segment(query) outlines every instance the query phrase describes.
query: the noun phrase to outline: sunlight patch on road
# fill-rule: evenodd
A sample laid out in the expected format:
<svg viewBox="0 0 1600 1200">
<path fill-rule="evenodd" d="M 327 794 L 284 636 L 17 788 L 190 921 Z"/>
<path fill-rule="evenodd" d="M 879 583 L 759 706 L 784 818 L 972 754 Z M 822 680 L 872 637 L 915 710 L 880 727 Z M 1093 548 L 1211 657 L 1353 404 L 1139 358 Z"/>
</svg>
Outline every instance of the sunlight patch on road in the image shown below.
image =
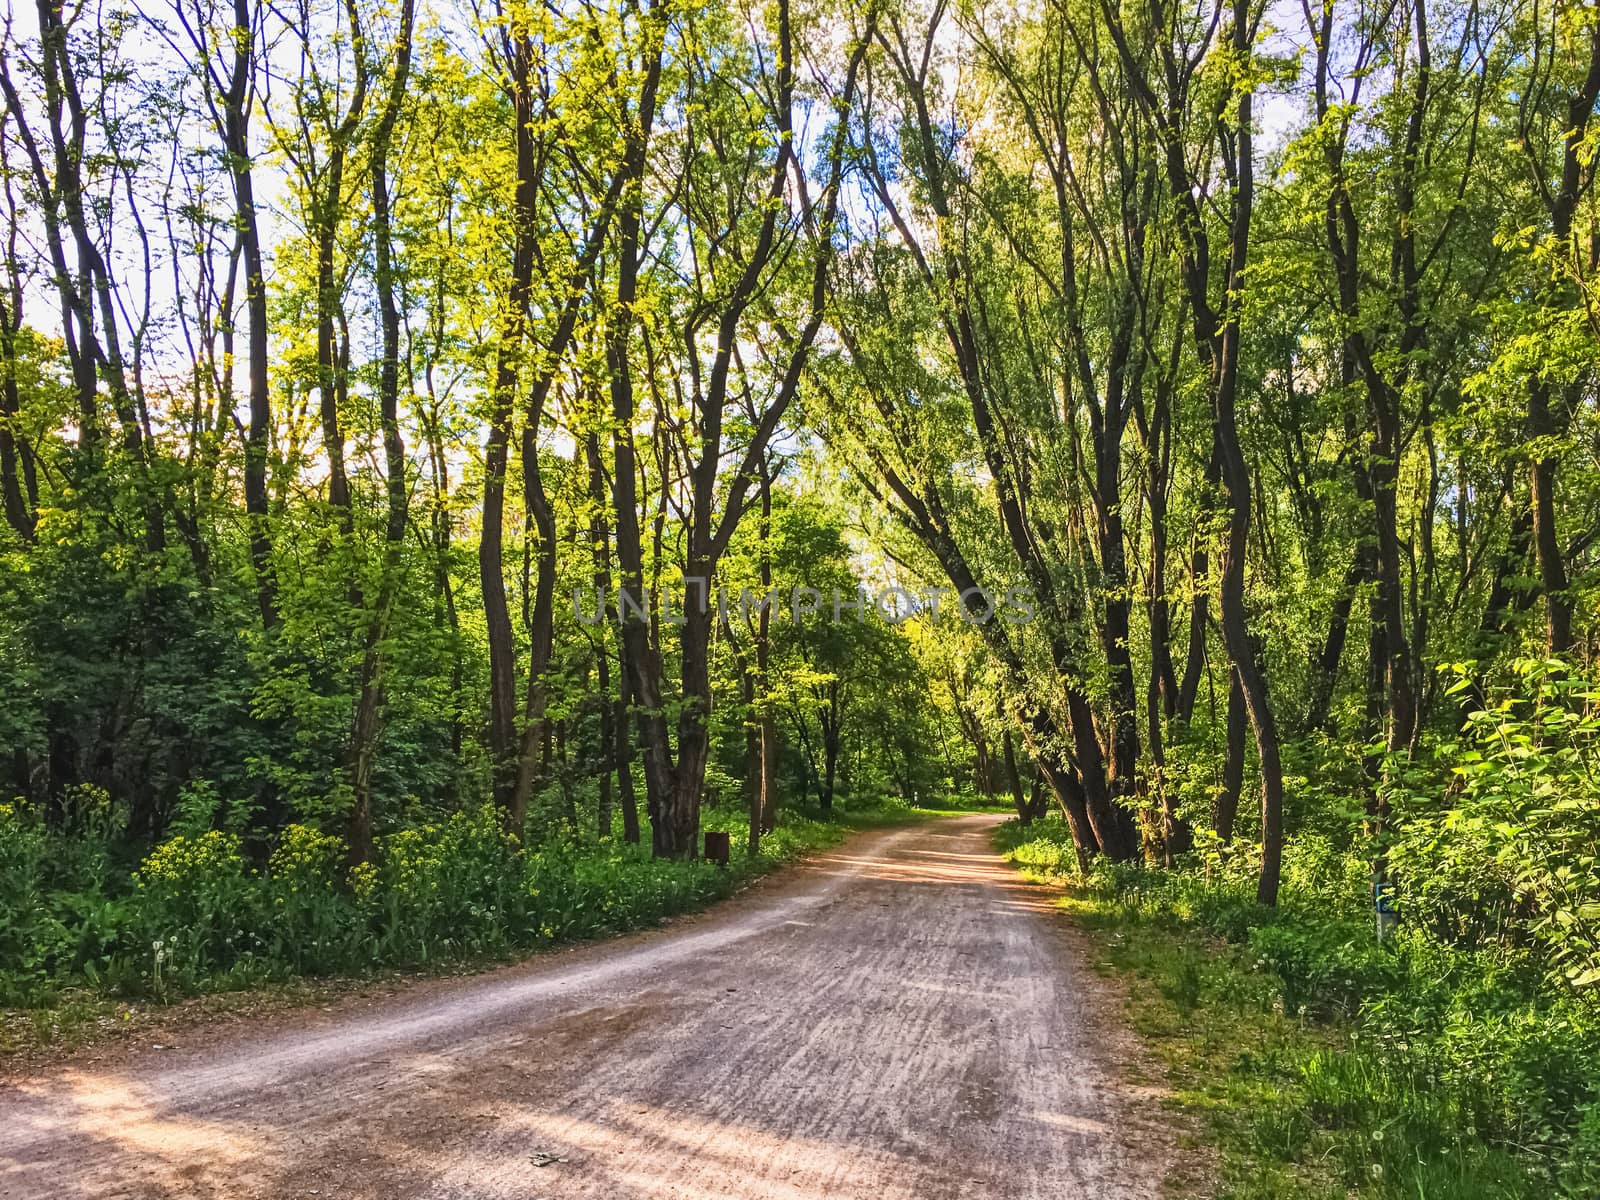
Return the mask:
<svg viewBox="0 0 1600 1200">
<path fill-rule="evenodd" d="M 1042 1123 L 1066 1132 L 1093 1137 L 1104 1137 L 1113 1134 L 1113 1128 L 1105 1122 L 1072 1114 L 1037 1111 L 1031 1114 L 1034 1119 Z"/>
<path fill-rule="evenodd" d="M 161 1107 L 144 1089 L 120 1080 L 70 1072 L 47 1090 L 24 1086 L 19 1092 L 39 1105 L 37 1123 L 46 1130 L 70 1124 L 80 1142 L 113 1145 L 132 1155 L 144 1170 L 160 1174 L 163 1168 L 198 1185 L 204 1175 L 219 1170 L 231 1179 L 239 1179 L 246 1164 L 260 1160 L 265 1150 L 238 1123 L 194 1118 Z M 0 1182 L 12 1172 L 0 1172 Z"/>
</svg>

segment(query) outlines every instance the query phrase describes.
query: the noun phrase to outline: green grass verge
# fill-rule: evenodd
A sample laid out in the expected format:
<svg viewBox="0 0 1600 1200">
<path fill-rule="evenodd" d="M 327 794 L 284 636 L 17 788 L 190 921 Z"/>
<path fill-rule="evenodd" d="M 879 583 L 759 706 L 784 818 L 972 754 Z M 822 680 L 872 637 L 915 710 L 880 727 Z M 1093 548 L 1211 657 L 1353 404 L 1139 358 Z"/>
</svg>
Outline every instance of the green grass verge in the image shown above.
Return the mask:
<svg viewBox="0 0 1600 1200">
<path fill-rule="evenodd" d="M 1463 1099 L 1458 1064 L 1430 1040 L 1437 1033 L 1399 1015 L 1411 985 L 1391 966 L 1389 992 L 1373 988 L 1373 972 L 1331 961 L 1351 951 L 1344 942 L 1322 954 L 1322 986 L 1311 985 L 1260 947 L 1291 941 L 1317 947 L 1324 917 L 1311 909 L 1272 917 L 1272 936 L 1230 940 L 1217 931 L 1229 925 L 1199 899 L 1192 906 L 1153 899 L 1131 880 L 1161 873 L 1136 871 L 1077 879 L 1064 831 L 1024 832 L 1013 822 L 998 828 L 995 844 L 1027 878 L 1059 888 L 1062 913 L 1090 934 L 1097 951 L 1095 968 L 1121 979 L 1129 996 L 1127 1018 L 1165 1077 L 1172 1101 L 1213 1149 L 1210 1193 L 1223 1200 L 1511 1200 L 1589 1195 L 1596 1165 L 1582 1144 L 1596 1117 L 1578 1110 L 1558 1146 L 1512 1143 L 1492 1118 L 1473 1116 L 1475 1105 L 1495 1106 L 1495 1089 L 1562 1087 L 1556 1069 L 1517 1084 L 1490 1012 L 1482 1013 L 1480 1076 Z M 1224 888 L 1190 877 L 1188 895 L 1215 897 Z M 1532 1112 L 1525 1114 L 1534 1136 L 1551 1133 Z M 1507 1005 L 1504 995 L 1477 998 L 1488 1009 Z M 1552 1096 L 1552 1109 L 1568 1101 Z"/>
</svg>

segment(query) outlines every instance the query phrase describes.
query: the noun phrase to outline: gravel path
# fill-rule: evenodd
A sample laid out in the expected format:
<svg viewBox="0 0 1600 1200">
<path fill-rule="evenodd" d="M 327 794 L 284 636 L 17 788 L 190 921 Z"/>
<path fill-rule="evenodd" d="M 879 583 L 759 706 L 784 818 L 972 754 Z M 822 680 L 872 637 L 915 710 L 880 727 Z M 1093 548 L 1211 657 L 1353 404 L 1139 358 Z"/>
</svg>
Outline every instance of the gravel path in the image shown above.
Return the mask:
<svg viewBox="0 0 1600 1200">
<path fill-rule="evenodd" d="M 583 1197 L 919 1200 L 972 1197 L 1108 1200 L 1156 1196 L 1172 1150 L 1155 1100 L 1121 1081 L 1115 999 L 1082 960 L 1082 948 L 1040 891 L 1020 882 L 989 849 L 990 817 L 975 815 L 865 836 L 748 891 L 699 918 L 467 979 L 429 982 L 387 998 L 275 1015 L 244 1036 L 198 1036 L 182 1049 L 138 1049 L 112 1066 L 70 1066 L 0 1085 L 0 1197 L 108 1197 L 508 1198 Z"/>
</svg>

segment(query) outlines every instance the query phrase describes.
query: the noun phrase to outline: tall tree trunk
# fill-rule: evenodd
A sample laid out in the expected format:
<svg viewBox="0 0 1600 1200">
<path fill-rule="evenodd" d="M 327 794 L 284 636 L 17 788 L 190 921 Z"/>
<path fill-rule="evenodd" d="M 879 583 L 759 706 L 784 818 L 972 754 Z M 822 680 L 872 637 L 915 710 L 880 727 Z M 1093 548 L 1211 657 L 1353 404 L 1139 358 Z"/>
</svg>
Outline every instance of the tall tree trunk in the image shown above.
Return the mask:
<svg viewBox="0 0 1600 1200">
<path fill-rule="evenodd" d="M 521 758 L 517 726 L 515 641 L 504 576 L 504 503 L 514 408 L 528 317 L 535 253 L 534 213 L 539 173 L 533 129 L 533 98 L 527 34 L 512 30 L 510 70 L 514 125 L 516 180 L 513 198 L 513 256 L 497 346 L 484 460 L 482 511 L 478 556 L 490 671 L 489 746 L 495 799 L 513 832 L 522 832 L 512 816 Z"/>
<path fill-rule="evenodd" d="M 395 291 L 388 156 L 409 76 L 415 0 L 402 0 L 393 74 L 372 144 L 371 181 L 375 265 L 374 282 L 378 297 L 382 345 L 378 392 L 385 457 L 387 514 L 381 580 L 366 635 L 351 742 L 353 803 L 348 828 L 349 853 L 354 862 L 367 862 L 372 853 L 374 820 L 373 773 L 377 756 L 388 635 L 392 611 L 400 584 L 408 511 L 405 449 L 399 425 L 400 316 Z M 359 101 L 352 103 L 352 121 L 360 109 Z"/>
<path fill-rule="evenodd" d="M 1057 734 L 1048 715 L 1041 710 L 1035 710 L 1031 715 L 1017 714 L 1018 725 L 1034 763 L 1054 796 L 1071 831 L 1080 874 L 1088 871 L 1092 853 L 1099 847 L 1097 837 L 1092 827 L 1079 776 L 1061 762 L 1050 746 Z"/>
<path fill-rule="evenodd" d="M 547 724 L 548 674 L 554 647 L 554 596 L 556 581 L 556 526 L 554 512 L 544 489 L 539 462 L 538 436 L 541 413 L 529 410 L 524 421 L 522 451 L 525 511 L 532 516 L 535 566 L 533 596 L 529 627 L 529 662 L 521 724 L 521 740 L 512 792 L 505 813 L 506 824 L 513 830 L 522 830 L 532 797 L 542 781 L 534 751 Z M 542 392 L 536 387 L 535 394 L 542 400 Z"/>
<path fill-rule="evenodd" d="M 1149 452 L 1150 462 L 1147 482 L 1147 499 L 1150 511 L 1151 543 L 1149 575 L 1148 621 L 1151 661 L 1150 690 L 1154 705 L 1150 707 L 1151 740 L 1158 740 L 1160 718 L 1170 719 L 1176 714 L 1179 692 L 1171 649 L 1171 604 L 1167 589 L 1168 528 L 1167 523 L 1167 471 L 1162 462 L 1162 447 L 1169 443 L 1159 437 Z"/>
<path fill-rule="evenodd" d="M 775 707 L 770 695 L 771 683 L 771 605 L 763 604 L 758 614 L 756 634 L 756 665 L 762 696 L 759 712 L 760 789 L 759 816 L 761 832 L 770 833 L 776 828 L 778 805 L 778 728 Z M 764 453 L 760 461 L 761 472 L 759 577 L 763 596 L 769 595 L 772 587 L 771 522 L 772 516 L 772 487 L 771 464 Z"/>
<path fill-rule="evenodd" d="M 1037 809 L 1037 801 L 1041 799 L 1037 787 L 1040 777 L 1035 777 L 1036 789 L 1031 797 L 1026 795 L 1016 759 L 1013 739 L 1010 730 L 1005 729 L 1002 740 L 1002 758 L 1006 780 L 1020 823 L 1025 827 L 1042 814 Z"/>
<path fill-rule="evenodd" d="M 1192 829 L 1176 812 L 1176 795 L 1165 776 L 1165 723 L 1177 713 L 1178 688 L 1171 651 L 1171 610 L 1167 587 L 1168 526 L 1167 517 L 1171 475 L 1172 429 L 1171 402 L 1182 354 L 1183 336 L 1181 321 L 1173 337 L 1164 371 L 1156 378 L 1155 397 L 1148 419 L 1141 396 L 1136 396 L 1132 409 L 1146 461 L 1144 488 L 1150 516 L 1150 559 L 1148 573 L 1147 617 L 1150 646 L 1150 667 L 1146 691 L 1146 720 L 1152 767 L 1151 782 L 1159 801 L 1163 860 L 1168 866 L 1192 845 Z"/>
<path fill-rule="evenodd" d="M 824 765 L 821 807 L 825 814 L 833 812 L 836 774 L 841 732 L 842 708 L 839 682 L 835 679 L 827 685 L 827 702 L 819 716 L 822 732 Z"/>
<path fill-rule="evenodd" d="M 1276 904 L 1281 867 L 1282 839 L 1282 773 L 1277 729 L 1267 694 L 1266 681 L 1253 653 L 1245 606 L 1245 566 L 1251 522 L 1251 477 L 1239 443 L 1237 415 L 1241 301 L 1254 201 L 1252 90 L 1241 90 L 1232 117 L 1226 107 L 1216 110 L 1216 127 L 1206 132 L 1220 143 L 1229 185 L 1228 258 L 1221 311 L 1212 305 L 1209 236 L 1199 200 L 1201 191 L 1191 172 L 1180 94 L 1158 95 L 1145 75 L 1146 63 L 1129 44 L 1125 27 L 1113 16 L 1109 30 L 1140 101 L 1157 125 L 1182 248 L 1181 275 L 1190 303 L 1196 345 L 1209 370 L 1217 455 L 1230 512 L 1220 583 L 1220 620 L 1224 644 L 1239 676 L 1256 741 L 1262 781 L 1262 865 L 1256 894 L 1260 904 Z M 1233 0 L 1228 36 L 1231 52 L 1240 63 L 1248 61 L 1262 10 L 1249 0 Z M 1157 47 L 1169 86 L 1181 77 L 1172 45 L 1158 38 Z"/>
<path fill-rule="evenodd" d="M 11 297 L 11 306 L 0 301 L 0 496 L 8 523 L 24 542 L 32 542 L 35 526 L 34 507 L 22 486 L 24 475 L 19 469 L 19 463 L 26 464 L 30 449 L 19 427 L 20 399 L 16 370 L 15 336 L 20 326 L 20 284 Z M 18 279 L 14 265 L 9 272 L 13 279 Z"/>
<path fill-rule="evenodd" d="M 1138 855 L 1139 841 L 1132 814 L 1116 803 L 1109 787 L 1103 754 L 1090 705 L 1080 688 L 1070 687 L 1067 699 L 1073 750 L 1073 762 L 1078 778 L 1086 815 L 1100 852 L 1115 860 L 1131 860 Z"/>
<path fill-rule="evenodd" d="M 603 839 L 612 837 L 614 818 L 613 788 L 614 720 L 614 701 L 611 696 L 610 657 L 602 641 L 596 648 L 596 678 L 599 701 L 598 710 L 598 733 L 600 769 L 597 773 L 597 836 Z"/>
<path fill-rule="evenodd" d="M 0 299 L 0 495 L 7 521 L 24 543 L 32 542 L 34 534 L 38 495 L 31 446 L 19 423 L 21 412 L 17 354 L 17 336 L 23 326 L 23 277 L 18 255 L 18 242 L 21 231 L 18 207 L 8 188 L 7 192 L 8 208 L 4 259 L 10 294 Z"/>
<path fill-rule="evenodd" d="M 342 174 L 343 150 L 340 146 L 334 150 L 334 165 L 329 169 L 334 179 L 325 203 L 314 204 L 317 210 L 315 240 L 317 271 L 317 368 L 320 417 L 324 451 L 329 469 L 328 498 L 335 511 L 341 532 L 348 537 L 352 533 L 353 518 L 345 457 L 344 437 L 340 419 L 340 403 L 344 390 L 340 380 L 342 361 L 337 347 L 335 307 L 339 304 L 334 251 L 340 198 L 337 191 Z"/>
<path fill-rule="evenodd" d="M 638 503 L 639 466 L 634 443 L 635 399 L 630 351 L 641 251 L 643 174 L 655 113 L 654 99 L 662 55 L 658 43 L 652 50 L 637 120 L 629 125 L 620 175 L 628 180 L 617 224 L 615 306 L 606 325 L 605 353 L 610 383 L 613 470 L 612 479 L 619 586 L 619 640 L 629 696 L 635 707 L 645 777 L 647 810 L 654 827 L 658 807 L 671 789 L 673 774 L 660 686 L 660 658 L 651 643 L 648 602 L 645 594 L 643 544 Z M 659 845 L 660 833 L 652 827 L 652 846 Z"/>
<path fill-rule="evenodd" d="M 1276 904 L 1282 856 L 1282 773 L 1277 730 L 1267 694 L 1265 676 L 1256 662 L 1246 622 L 1244 588 L 1244 559 L 1247 549 L 1250 514 L 1249 483 L 1237 442 L 1231 396 L 1219 406 L 1219 423 L 1224 425 L 1224 475 L 1233 509 L 1230 520 L 1229 543 L 1223 559 L 1221 618 L 1223 635 L 1244 695 L 1246 707 L 1255 734 L 1262 784 L 1262 867 L 1256 896 L 1262 905 Z"/>
<path fill-rule="evenodd" d="M 1112 794 L 1125 803 L 1131 801 L 1136 790 L 1137 768 L 1141 752 L 1137 715 L 1137 698 L 1132 657 L 1131 596 L 1129 591 L 1124 540 L 1120 469 L 1122 419 L 1108 402 L 1103 435 L 1104 448 L 1097 450 L 1097 489 L 1100 495 L 1099 550 L 1104 593 L 1101 616 L 1102 644 L 1109 676 L 1111 773 Z"/>
<path fill-rule="evenodd" d="M 254 190 L 249 124 L 256 60 L 255 6 L 248 0 L 234 0 L 233 61 L 223 102 L 224 137 L 230 165 L 246 286 L 249 419 L 245 447 L 244 488 L 251 561 L 257 581 L 257 600 L 264 630 L 272 632 L 278 625 L 276 574 L 272 554 L 267 476 L 272 430 L 268 334 L 269 324 L 264 262 Z"/>
<path fill-rule="evenodd" d="M 1241 686 L 1255 736 L 1262 784 L 1262 862 L 1257 892 L 1258 903 L 1275 906 L 1278 897 L 1282 850 L 1282 773 L 1278 736 L 1264 675 L 1257 662 L 1248 629 L 1245 606 L 1245 568 L 1251 517 L 1250 479 L 1238 438 L 1236 407 L 1239 342 L 1239 319 L 1236 307 L 1231 307 L 1214 362 L 1214 395 L 1224 483 L 1231 509 L 1220 587 L 1222 634 Z M 1250 128 L 1252 99 L 1247 91 L 1240 99 L 1238 174 L 1229 276 L 1229 295 L 1241 293 L 1253 196 Z M 1235 0 L 1235 52 L 1242 58 L 1247 55 L 1246 0 Z"/>
<path fill-rule="evenodd" d="M 1405 623 L 1397 489 L 1403 435 L 1400 391 L 1380 369 L 1363 323 L 1360 245 L 1361 227 L 1350 194 L 1344 159 L 1349 117 L 1330 108 L 1329 80 L 1333 9 L 1325 7 L 1317 39 L 1316 102 L 1319 120 L 1332 123 L 1324 142 L 1330 183 L 1324 213 L 1325 234 L 1337 287 L 1338 310 L 1346 327 L 1341 356 L 1341 375 L 1346 385 L 1359 379 L 1366 393 L 1369 425 L 1365 465 L 1357 468 L 1365 477 L 1365 498 L 1371 502 L 1376 553 L 1376 613 L 1384 624 L 1390 748 L 1408 749 L 1415 733 L 1416 711 L 1414 672 Z M 1423 4 L 1415 5 L 1417 27 L 1415 89 L 1410 105 L 1401 163 L 1395 182 L 1397 216 L 1391 247 L 1394 276 L 1400 287 L 1397 306 L 1404 321 L 1396 348 L 1402 356 L 1419 348 L 1423 330 L 1415 315 L 1418 285 L 1412 213 L 1416 188 L 1415 176 L 1429 83 L 1429 59 Z"/>
<path fill-rule="evenodd" d="M 1305 732 L 1328 729 L 1333 696 L 1337 686 L 1338 672 L 1348 634 L 1349 620 L 1356 591 L 1362 578 L 1362 567 L 1359 554 L 1348 570 L 1334 598 L 1322 647 L 1313 660 L 1312 694 L 1304 725 Z"/>
<path fill-rule="evenodd" d="M 619 662 L 618 688 L 620 693 L 616 705 L 612 728 L 619 800 L 623 826 L 624 842 L 636 845 L 640 842 L 641 833 L 633 773 L 634 752 L 631 731 L 628 690 L 629 684 L 626 671 Z"/>
<path fill-rule="evenodd" d="M 617 711 L 618 698 L 612 697 L 611 686 L 610 653 L 606 645 L 605 626 L 613 611 L 608 599 L 611 591 L 610 548 L 610 524 L 608 518 L 608 499 L 598 435 L 592 430 L 583 438 L 588 476 L 588 494 L 591 507 L 589 534 L 594 565 L 592 577 L 601 617 L 601 627 L 597 632 L 595 650 L 599 703 L 599 725 L 600 755 L 598 828 L 600 837 L 610 837 L 612 829 L 612 771 L 624 771 L 615 724 L 627 718 Z M 624 690 L 619 679 L 619 698 Z"/>
<path fill-rule="evenodd" d="M 681 687 L 675 763 L 670 770 L 669 785 L 651 809 L 654 854 L 663 858 L 692 858 L 697 855 L 703 785 L 709 753 L 709 725 L 712 709 L 710 673 L 711 607 L 705 597 L 712 569 L 709 557 L 691 548 L 685 578 L 690 582 L 683 597 L 684 609 L 679 634 Z M 663 721 L 661 756 L 670 759 L 671 752 L 665 743 L 665 725 Z"/>
<path fill-rule="evenodd" d="M 1210 557 L 1205 534 L 1201 533 L 1196 538 L 1190 557 L 1190 578 L 1191 602 L 1185 667 L 1175 706 L 1177 719 L 1186 724 L 1191 721 L 1201 678 L 1206 662 L 1206 634 L 1209 623 L 1210 575 Z M 1203 476 L 1202 504 L 1207 506 L 1221 479 L 1221 453 L 1213 427 L 1212 447 Z"/>
<path fill-rule="evenodd" d="M 762 834 L 762 754 L 761 733 L 757 719 L 757 693 L 754 663 L 741 664 L 740 677 L 741 699 L 746 715 L 744 723 L 744 775 L 742 786 L 747 815 L 747 849 L 752 858 L 759 854 Z"/>
<path fill-rule="evenodd" d="M 1234 830 L 1243 783 L 1248 719 L 1243 689 L 1237 670 L 1229 668 L 1230 683 L 1226 714 L 1226 740 L 1223 782 L 1215 803 L 1213 818 L 1213 833 L 1223 845 L 1231 845 L 1234 835 Z"/>
<path fill-rule="evenodd" d="M 764 604 L 760 607 L 754 639 L 754 660 L 742 674 L 745 690 L 746 720 L 746 787 L 749 810 L 748 846 L 753 859 L 759 852 L 761 836 L 773 828 L 776 803 L 772 740 L 775 724 L 769 695 L 770 605 Z M 760 459 L 760 520 L 757 528 L 758 546 L 758 570 L 763 598 L 769 593 L 771 586 L 771 467 L 764 452 Z"/>
<path fill-rule="evenodd" d="M 1584 159 L 1589 129 L 1600 94 L 1600 24 L 1589 22 L 1586 73 L 1568 100 L 1562 131 L 1562 169 L 1558 185 L 1553 192 L 1544 184 L 1541 151 L 1523 128 L 1520 142 L 1529 157 L 1530 167 L 1548 211 L 1551 232 L 1558 254 L 1572 255 L 1573 220 L 1581 200 L 1594 188 L 1594 167 Z M 1546 649 L 1551 656 L 1564 655 L 1572 648 L 1573 605 L 1555 510 L 1555 494 L 1560 462 L 1558 453 L 1547 452 L 1534 461 L 1530 479 L 1533 548 L 1546 603 L 1547 630 Z M 1566 421 L 1551 413 L 1551 384 L 1547 378 L 1536 373 L 1528 385 L 1527 425 L 1530 438 L 1551 438 Z M 1552 310 L 1559 311 L 1576 303 L 1574 291 L 1562 271 L 1551 271 L 1543 299 Z"/>
<path fill-rule="evenodd" d="M 368 88 L 367 53 L 361 23 L 361 7 L 355 0 L 346 0 L 354 78 L 349 107 L 342 118 L 328 130 L 329 140 L 327 166 L 318 172 L 313 155 L 305 182 L 316 268 L 317 378 L 323 445 L 329 468 L 329 500 L 336 513 L 341 533 L 348 537 L 354 528 L 340 410 L 347 392 L 348 348 L 340 349 L 335 329 L 343 317 L 335 257 L 338 229 L 344 213 L 343 179 L 350 144 L 359 126 Z M 379 121 L 385 141 L 391 138 L 396 115 L 386 111 Z M 310 57 L 316 36 L 309 25 L 297 31 Z M 384 238 L 388 238 L 387 182 L 385 178 L 384 215 L 374 219 L 385 224 Z M 410 30 L 405 28 L 399 37 L 408 61 Z M 316 83 L 318 109 L 323 103 L 319 78 Z M 303 125 L 309 132 L 310 123 L 302 108 Z M 383 284 L 392 290 L 392 279 Z M 386 155 L 388 146 L 377 152 Z"/>
</svg>

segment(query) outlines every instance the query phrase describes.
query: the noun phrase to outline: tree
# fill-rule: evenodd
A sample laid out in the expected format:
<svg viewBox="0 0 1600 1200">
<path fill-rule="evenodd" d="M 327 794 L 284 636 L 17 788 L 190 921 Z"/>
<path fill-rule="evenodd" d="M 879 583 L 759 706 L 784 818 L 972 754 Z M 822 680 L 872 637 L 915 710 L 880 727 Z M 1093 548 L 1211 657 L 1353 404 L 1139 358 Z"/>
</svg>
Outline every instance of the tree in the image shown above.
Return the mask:
<svg viewBox="0 0 1600 1200">
<path fill-rule="evenodd" d="M 680 642 L 681 679 L 674 741 L 666 710 L 661 655 L 647 644 L 633 439 L 636 410 L 629 344 L 638 292 L 646 165 L 655 107 L 643 105 L 623 158 L 634 190 L 623 209 L 618 236 L 614 328 L 606 353 L 611 377 L 617 553 L 622 579 L 622 637 L 630 687 L 640 706 L 639 730 L 655 853 L 662 857 L 692 857 L 697 851 L 701 795 L 709 747 L 706 719 L 711 707 L 709 652 L 714 622 L 710 581 L 747 508 L 758 465 L 799 388 L 812 343 L 821 327 L 845 155 L 842 113 L 848 113 L 875 18 L 869 10 L 864 36 L 853 37 L 838 99 L 842 117 L 827 144 L 823 194 L 814 200 L 794 143 L 794 45 L 788 0 L 780 0 L 770 32 L 775 44 L 764 103 L 753 127 L 710 60 L 685 63 L 683 155 L 676 168 L 685 183 L 681 207 L 664 212 L 688 246 L 690 297 L 672 338 L 685 350 L 682 369 L 669 386 L 682 389 L 686 421 L 670 420 L 688 482 L 683 577 L 686 593 Z M 799 319 L 741 455 L 741 464 L 723 490 L 721 468 L 739 340 L 751 305 L 772 287 L 781 239 L 803 239 L 813 264 Z M 725 145 L 768 145 L 770 152 L 729 161 Z M 654 361 L 646 374 L 653 389 L 661 383 Z M 659 391 L 654 397 L 658 420 L 664 419 Z M 764 55 L 751 65 L 764 70 Z M 681 194 L 675 179 L 668 194 Z"/>
</svg>

